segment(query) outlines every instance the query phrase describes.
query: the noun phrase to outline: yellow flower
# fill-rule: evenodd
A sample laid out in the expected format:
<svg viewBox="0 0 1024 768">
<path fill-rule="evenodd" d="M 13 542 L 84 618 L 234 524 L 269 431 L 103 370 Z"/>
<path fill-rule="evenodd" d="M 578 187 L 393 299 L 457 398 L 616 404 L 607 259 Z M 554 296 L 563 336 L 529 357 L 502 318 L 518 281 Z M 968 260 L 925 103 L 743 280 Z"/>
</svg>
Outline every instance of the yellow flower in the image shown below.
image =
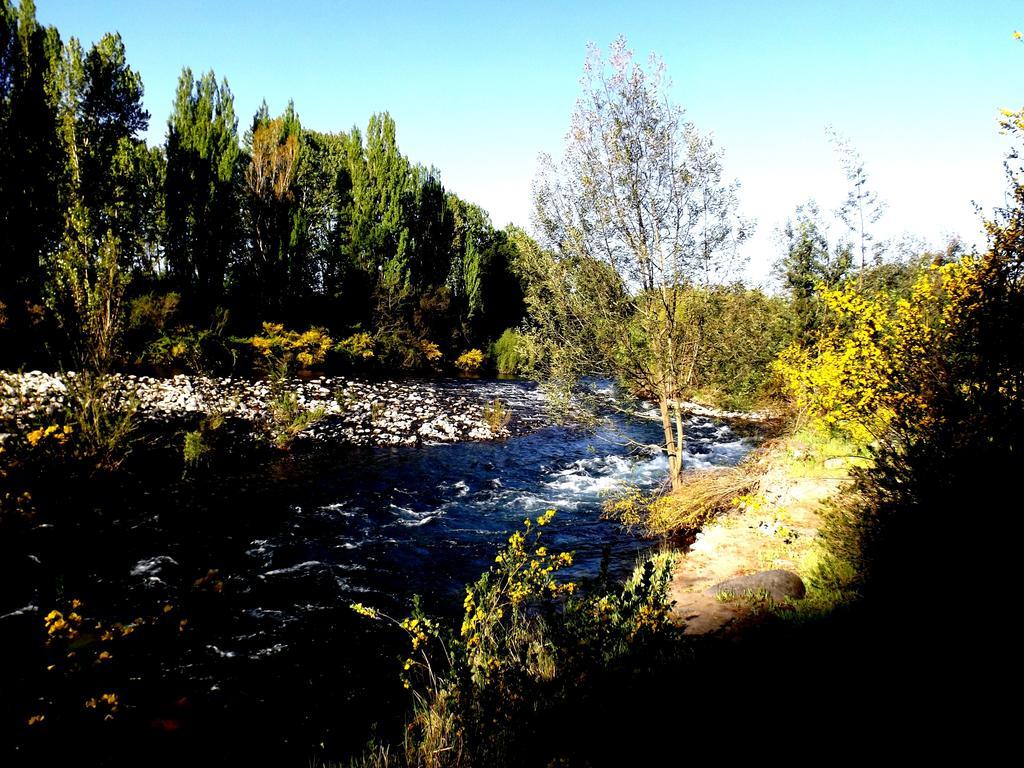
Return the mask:
<svg viewBox="0 0 1024 768">
<path fill-rule="evenodd" d="M 379 614 L 375 609 L 365 606 L 360 603 L 354 603 L 349 606 L 352 610 L 361 615 L 374 619 L 379 618 Z"/>
</svg>

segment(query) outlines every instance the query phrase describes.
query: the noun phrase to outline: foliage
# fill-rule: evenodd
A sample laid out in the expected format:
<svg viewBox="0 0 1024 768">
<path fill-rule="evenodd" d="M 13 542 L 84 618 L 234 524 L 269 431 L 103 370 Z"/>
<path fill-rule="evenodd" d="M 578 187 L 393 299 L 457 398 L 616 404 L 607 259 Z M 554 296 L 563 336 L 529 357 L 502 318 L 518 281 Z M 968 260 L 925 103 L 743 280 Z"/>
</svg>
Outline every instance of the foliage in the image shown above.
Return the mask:
<svg viewBox="0 0 1024 768">
<path fill-rule="evenodd" d="M 737 185 L 724 182 L 721 154 L 667 98 L 663 66 L 655 59 L 650 74 L 634 63 L 623 38 L 614 41 L 607 63 L 596 48 L 591 47 L 582 80 L 583 92 L 573 116 L 565 156 L 560 169 L 547 157 L 534 191 L 536 221 L 547 245 L 553 249 L 555 265 L 546 268 L 549 277 L 580 288 L 586 281 L 580 270 L 594 271 L 593 262 L 608 272 L 603 283 L 620 293 L 617 300 L 562 306 L 534 315 L 540 334 L 550 345 L 575 351 L 551 356 L 555 376 L 571 385 L 593 360 L 603 361 L 634 389 L 658 398 L 671 480 L 676 487 L 682 475 L 682 419 L 679 401 L 686 387 L 692 386 L 696 363 L 703 351 L 700 340 L 687 332 L 693 326 L 681 302 L 686 296 L 678 289 L 691 284 L 707 285 L 729 273 L 736 262 L 735 245 L 746 238 L 750 227 L 737 216 Z M 578 325 L 552 314 L 568 312 L 583 316 Z M 585 354 L 592 346 L 604 347 L 604 354 L 594 358 Z M 580 337 L 593 334 L 594 343 L 580 343 Z M 572 294 L 572 287 L 551 293 Z"/>
<path fill-rule="evenodd" d="M 798 403 L 823 425 L 841 429 L 871 444 L 871 465 L 856 470 L 853 492 L 833 507 L 823 534 L 828 553 L 818 578 L 826 588 L 845 589 L 850 581 L 877 606 L 893 608 L 889 585 L 906 582 L 927 568 L 935 551 L 946 545 L 945 533 L 964 524 L 966 509 L 995 509 L 1015 492 L 1013 485 L 1021 470 L 1020 436 L 1024 425 L 1024 393 L 1020 373 L 1024 366 L 1024 190 L 1012 180 L 1012 206 L 997 213 L 997 218 L 987 225 L 991 244 L 984 256 L 968 256 L 924 270 L 905 299 L 881 293 L 865 297 L 846 285 L 825 296 L 841 324 L 810 350 L 790 350 L 778 365 Z"/>
<path fill-rule="evenodd" d="M 169 274 L 185 302 L 195 314 L 209 312 L 222 300 L 225 278 L 239 227 L 239 216 L 235 201 L 236 166 L 240 153 L 233 96 L 225 80 L 218 83 L 212 70 L 195 80 L 192 71 L 186 68 L 181 73 L 167 129 L 165 200 L 166 229 L 165 244 Z"/>
<path fill-rule="evenodd" d="M 363 332 L 358 332 L 340 340 L 334 347 L 334 351 L 338 352 L 346 356 L 350 362 L 355 362 L 366 361 L 374 358 L 375 354 L 374 350 L 375 342 L 373 338 L 369 333 Z"/>
<path fill-rule="evenodd" d="M 828 132 L 839 158 L 850 187 L 846 199 L 838 212 L 840 218 L 850 231 L 858 236 L 860 243 L 860 273 L 864 272 L 867 266 L 867 247 L 875 238 L 868 227 L 879 221 L 886 209 L 886 204 L 880 200 L 878 194 L 869 187 L 863 159 L 846 138 L 830 128 Z M 883 244 L 876 244 L 875 256 L 878 256 Z"/>
<path fill-rule="evenodd" d="M 67 336 L 73 362 L 78 369 L 102 372 L 110 370 L 118 355 L 124 320 L 123 303 L 127 282 L 118 265 L 119 243 L 109 232 L 102 238 L 97 251 L 93 251 L 82 207 L 78 207 L 70 215 L 64 245 L 55 258 L 53 292 L 49 303 L 60 326 Z"/>
<path fill-rule="evenodd" d="M 499 373 L 506 375 L 514 375 L 526 373 L 536 362 L 530 359 L 527 337 L 515 329 L 509 328 L 504 330 L 491 349 L 491 356 Z"/>
<path fill-rule="evenodd" d="M 177 314 L 181 298 L 180 294 L 173 292 L 162 294 L 148 293 L 133 298 L 130 303 L 128 326 L 133 329 L 151 329 L 157 331 L 163 331 Z"/>
<path fill-rule="evenodd" d="M 456 635 L 448 638 L 439 624 L 424 616 L 417 603 L 411 616 L 401 622 L 361 603 L 351 606 L 359 614 L 400 627 L 410 640 L 410 653 L 403 665 L 403 679 L 414 695 L 414 715 L 408 731 L 404 764 L 442 766 L 517 764 L 551 757 L 534 740 L 545 719 L 578 701 L 583 686 L 626 659 L 648 659 L 660 643 L 674 637 L 668 618 L 669 605 L 666 596 L 673 560 L 661 557 L 644 561 L 625 585 L 605 591 L 582 592 L 576 583 L 557 580 L 557 573 L 572 564 L 571 554 L 551 552 L 543 542 L 543 532 L 555 514 L 550 510 L 512 534 L 488 571 L 466 589 L 462 624 Z"/>
<path fill-rule="evenodd" d="M 270 439 L 278 449 L 287 450 L 298 436 L 323 419 L 326 413 L 325 408 L 321 406 L 310 408 L 301 403 L 297 394 L 290 385 L 292 358 L 289 351 L 278 357 L 272 351 L 267 356 L 270 389 L 265 423 Z"/>
<path fill-rule="evenodd" d="M 197 429 L 186 432 L 183 439 L 183 455 L 184 471 L 186 475 L 194 471 L 207 462 L 213 450 L 210 437 L 224 426 L 225 419 L 224 414 L 219 412 L 213 412 L 203 417 Z"/>
<path fill-rule="evenodd" d="M 264 322 L 262 327 L 264 335 L 250 337 L 249 344 L 265 359 L 292 358 L 305 369 L 323 363 L 334 344 L 333 340 L 323 328 L 311 328 L 303 332 L 286 330 L 282 324 Z"/>
<path fill-rule="evenodd" d="M 739 467 L 697 471 L 685 474 L 681 485 L 669 493 L 647 494 L 632 486 L 625 487 L 604 502 L 602 514 L 648 536 L 689 535 L 695 533 L 716 517 L 732 508 L 750 492 L 758 481 L 749 463 Z"/>
<path fill-rule="evenodd" d="M 6 307 L 8 331 L 0 337 L 0 357 L 5 365 L 13 366 L 32 357 L 33 345 L 41 341 L 28 307 L 41 305 L 45 288 L 44 255 L 51 253 L 60 241 L 64 215 L 62 196 L 65 157 L 58 129 L 56 83 L 62 45 L 56 28 L 39 25 L 34 1 L 24 0 L 15 5 L 9 0 L 0 0 L 0 233 L 0 300 Z"/>
<path fill-rule="evenodd" d="M 826 235 L 826 229 L 814 200 L 797 208 L 793 218 L 787 219 L 782 235 L 786 252 L 775 265 L 775 273 L 779 276 L 790 299 L 794 318 L 796 339 L 803 344 L 810 344 L 819 330 L 825 325 L 826 313 L 818 288 L 834 288 L 850 273 L 852 257 L 848 244 L 840 243 L 831 251 Z"/>
<path fill-rule="evenodd" d="M 74 438 L 70 446 L 75 456 L 98 469 L 110 470 L 119 466 L 130 452 L 137 435 L 138 422 L 137 417 L 138 401 L 133 392 L 125 392 L 122 385 L 109 375 L 83 370 L 62 376 L 65 392 L 65 420 L 69 424 Z"/>
<path fill-rule="evenodd" d="M 495 398 L 492 402 L 484 406 L 482 413 L 483 419 L 493 434 L 499 434 L 506 430 L 511 420 L 512 415 L 510 410 L 506 406 L 499 398 Z"/>
<path fill-rule="evenodd" d="M 484 355 L 482 351 L 478 349 L 471 349 L 460 355 L 455 361 L 455 367 L 461 371 L 468 373 L 477 373 L 484 364 Z"/>
<path fill-rule="evenodd" d="M 936 416 L 928 407 L 931 388 L 937 384 L 927 372 L 933 369 L 936 354 L 944 344 L 952 355 L 962 329 L 957 328 L 962 302 L 975 301 L 982 260 L 967 256 L 959 261 L 933 267 L 918 278 L 908 298 L 895 300 L 883 293 L 865 297 L 851 283 L 823 293 L 823 302 L 835 318 L 836 325 L 809 351 L 794 346 L 785 351 L 776 365 L 797 405 L 827 427 L 841 428 L 862 440 L 883 438 L 890 429 L 916 423 L 927 430 Z"/>
</svg>

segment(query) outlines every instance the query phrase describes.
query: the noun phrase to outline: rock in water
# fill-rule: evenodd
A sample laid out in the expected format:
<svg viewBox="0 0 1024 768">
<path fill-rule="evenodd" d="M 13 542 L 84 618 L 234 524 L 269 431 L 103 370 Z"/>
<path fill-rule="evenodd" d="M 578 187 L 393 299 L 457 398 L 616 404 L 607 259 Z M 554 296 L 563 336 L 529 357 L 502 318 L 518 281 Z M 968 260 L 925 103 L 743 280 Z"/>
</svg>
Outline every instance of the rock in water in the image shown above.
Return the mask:
<svg viewBox="0 0 1024 768">
<path fill-rule="evenodd" d="M 800 577 L 794 573 L 785 570 L 775 569 L 731 578 L 721 582 L 706 590 L 705 594 L 712 596 L 725 593 L 742 596 L 750 592 L 758 593 L 763 591 L 776 602 L 787 598 L 800 599 L 804 597 L 806 592 L 805 586 Z"/>
</svg>

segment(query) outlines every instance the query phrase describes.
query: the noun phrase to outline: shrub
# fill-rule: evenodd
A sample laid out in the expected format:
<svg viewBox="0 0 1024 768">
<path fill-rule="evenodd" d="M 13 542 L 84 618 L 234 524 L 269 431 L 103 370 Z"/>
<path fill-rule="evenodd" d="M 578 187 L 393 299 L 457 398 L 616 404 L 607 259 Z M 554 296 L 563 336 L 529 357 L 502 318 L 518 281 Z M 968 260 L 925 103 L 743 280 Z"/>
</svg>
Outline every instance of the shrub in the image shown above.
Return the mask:
<svg viewBox="0 0 1024 768">
<path fill-rule="evenodd" d="M 505 405 L 499 398 L 495 398 L 491 403 L 487 404 L 483 407 L 482 415 L 484 421 L 490 429 L 492 433 L 498 434 L 504 431 L 508 426 L 511 420 L 512 415 Z"/>
<path fill-rule="evenodd" d="M 369 333 L 359 332 L 344 338 L 335 345 L 334 351 L 343 355 L 352 363 L 363 362 L 375 357 L 375 341 Z"/>
<path fill-rule="evenodd" d="M 680 487 L 669 493 L 646 494 L 634 487 L 628 487 L 603 503 L 603 515 L 650 536 L 690 534 L 698 531 L 714 518 L 735 506 L 738 499 L 743 498 L 757 483 L 758 479 L 749 462 L 737 467 L 696 471 L 686 474 Z"/>
<path fill-rule="evenodd" d="M 173 292 L 163 294 L 150 293 L 139 296 L 132 300 L 129 312 L 129 327 L 135 329 L 152 329 L 158 331 L 162 331 L 169 325 L 172 318 L 176 315 L 180 302 L 180 294 Z"/>
<path fill-rule="evenodd" d="M 71 425 L 73 435 L 72 450 L 77 457 L 90 463 L 99 469 L 115 469 L 127 457 L 136 438 L 138 399 L 134 393 L 120 390 L 111 376 L 87 371 L 62 376 L 66 392 L 65 403 L 65 419 Z"/>
<path fill-rule="evenodd" d="M 262 326 L 264 334 L 251 337 L 248 342 L 265 359 L 273 358 L 292 357 L 302 368 L 308 368 L 323 362 L 335 343 L 324 329 L 312 327 L 304 332 L 285 330 L 282 324 L 264 322 Z"/>
<path fill-rule="evenodd" d="M 417 603 L 409 618 L 400 621 L 358 603 L 351 606 L 358 614 L 397 625 L 409 638 L 410 652 L 403 665 L 403 682 L 414 692 L 414 715 L 407 731 L 406 765 L 437 765 L 548 764 L 551 756 L 536 745 L 537 730 L 550 728 L 552 716 L 576 705 L 587 689 L 611 667 L 650 664 L 660 642 L 676 640 L 668 618 L 667 590 L 673 561 L 663 557 L 644 561 L 623 587 L 608 586 L 606 574 L 593 592 L 582 591 L 575 582 L 560 581 L 556 574 L 572 564 L 571 554 L 551 552 L 544 543 L 544 530 L 555 514 L 550 510 L 512 534 L 490 568 L 466 589 L 462 622 L 458 632 L 447 635 L 440 624 L 424 616 Z"/>
<path fill-rule="evenodd" d="M 201 420 L 198 429 L 185 432 L 183 443 L 183 460 L 186 474 L 196 469 L 207 460 L 213 449 L 210 439 L 224 424 L 225 418 L 222 413 L 217 412 L 208 414 Z"/>
<path fill-rule="evenodd" d="M 268 402 L 266 423 L 269 436 L 276 447 L 286 450 L 299 435 L 321 420 L 326 414 L 325 407 L 308 408 L 301 404 L 296 393 L 289 385 L 291 358 L 287 355 L 274 361 L 269 371 L 270 389 L 270 398 Z"/>
<path fill-rule="evenodd" d="M 537 359 L 538 355 L 534 341 L 531 337 L 514 329 L 510 328 L 505 330 L 492 346 L 491 355 L 499 374 L 508 375 L 525 375 L 531 371 Z"/>
<path fill-rule="evenodd" d="M 484 355 L 482 351 L 478 349 L 471 349 L 459 356 L 455 362 L 455 367 L 464 372 L 469 373 L 477 373 L 483 365 L 484 361 Z"/>
</svg>

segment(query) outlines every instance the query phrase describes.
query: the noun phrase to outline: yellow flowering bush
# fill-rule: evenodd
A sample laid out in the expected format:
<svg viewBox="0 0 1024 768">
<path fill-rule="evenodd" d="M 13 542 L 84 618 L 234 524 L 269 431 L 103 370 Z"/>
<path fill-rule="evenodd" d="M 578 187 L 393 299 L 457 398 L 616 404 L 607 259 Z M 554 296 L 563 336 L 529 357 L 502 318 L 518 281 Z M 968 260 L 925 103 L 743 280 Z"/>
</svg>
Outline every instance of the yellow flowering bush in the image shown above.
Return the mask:
<svg viewBox="0 0 1024 768">
<path fill-rule="evenodd" d="M 248 339 L 249 344 L 264 358 L 294 358 L 302 367 L 307 368 L 322 363 L 335 344 L 324 329 L 314 327 L 302 332 L 286 330 L 282 324 L 265 322 L 262 327 L 264 335 L 257 335 Z"/>
<path fill-rule="evenodd" d="M 53 424 L 45 427 L 41 427 L 27 433 L 25 439 L 33 449 L 45 441 L 60 445 L 63 445 L 72 433 L 73 429 L 71 425 L 59 425 Z"/>
<path fill-rule="evenodd" d="M 883 294 L 862 296 L 851 283 L 822 293 L 823 300 L 836 322 L 811 349 L 791 345 L 776 361 L 775 368 L 796 406 L 825 428 L 844 430 L 860 443 L 879 439 L 895 423 L 916 425 L 926 430 L 936 416 L 929 407 L 931 389 L 940 373 L 941 359 L 936 356 L 941 349 L 954 347 L 963 341 L 965 316 L 980 299 L 982 287 L 982 259 L 970 257 L 929 269 L 917 279 L 909 297 L 895 300 Z"/>
<path fill-rule="evenodd" d="M 372 359 L 375 355 L 375 342 L 373 337 L 369 333 L 363 332 L 358 332 L 347 337 L 339 341 L 335 347 L 335 351 L 339 352 L 347 356 L 354 361 L 367 360 Z"/>
<path fill-rule="evenodd" d="M 424 339 L 418 342 L 419 349 L 426 360 L 430 363 L 437 363 L 442 359 L 443 355 L 438 345 L 430 340 Z"/>
<path fill-rule="evenodd" d="M 460 355 L 455 361 L 455 366 L 460 370 L 467 373 L 474 373 L 480 370 L 484 362 L 484 353 L 479 349 L 474 348 L 467 351 Z"/>
</svg>

